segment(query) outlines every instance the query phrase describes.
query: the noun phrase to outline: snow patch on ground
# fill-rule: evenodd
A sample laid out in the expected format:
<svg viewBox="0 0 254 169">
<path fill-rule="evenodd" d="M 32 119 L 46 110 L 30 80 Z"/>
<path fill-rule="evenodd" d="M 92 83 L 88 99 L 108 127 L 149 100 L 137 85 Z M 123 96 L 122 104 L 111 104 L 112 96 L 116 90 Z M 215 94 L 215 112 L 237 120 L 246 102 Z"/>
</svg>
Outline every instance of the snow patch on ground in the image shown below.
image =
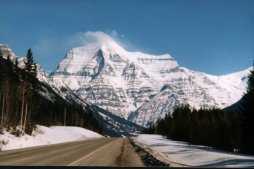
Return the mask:
<svg viewBox="0 0 254 169">
<path fill-rule="evenodd" d="M 206 146 L 192 145 L 185 142 L 175 141 L 167 139 L 160 135 L 155 135 L 141 134 L 136 137 L 135 140 L 138 143 L 147 146 L 153 150 L 158 152 L 163 153 L 168 160 L 179 163 L 191 166 L 200 167 L 254 167 L 254 156 L 241 155 L 237 154 L 229 153 L 217 150 Z"/>
<path fill-rule="evenodd" d="M 10 132 L 4 131 L 0 136 L 0 150 L 5 151 L 3 150 L 8 150 L 22 148 L 36 146 L 53 144 L 67 142 L 73 141 L 84 140 L 93 139 L 103 137 L 103 136 L 99 134 L 94 132 L 80 127 L 60 126 L 54 126 L 48 127 L 37 125 L 35 130 L 33 131 L 32 135 L 28 135 L 26 134 L 22 136 L 18 137 L 9 133 Z"/>
</svg>

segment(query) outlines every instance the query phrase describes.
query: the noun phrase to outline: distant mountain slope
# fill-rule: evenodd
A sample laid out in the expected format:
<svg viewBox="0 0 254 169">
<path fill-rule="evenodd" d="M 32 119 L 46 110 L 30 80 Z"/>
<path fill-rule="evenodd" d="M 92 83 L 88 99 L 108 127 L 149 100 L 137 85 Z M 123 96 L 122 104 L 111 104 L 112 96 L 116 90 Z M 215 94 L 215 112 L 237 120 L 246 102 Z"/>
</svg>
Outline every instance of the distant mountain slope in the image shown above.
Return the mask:
<svg viewBox="0 0 254 169">
<path fill-rule="evenodd" d="M 91 111 L 93 111 L 93 116 L 99 121 L 102 126 L 102 130 L 105 135 L 114 136 L 112 137 L 119 136 L 132 136 L 144 131 L 145 128 L 134 123 L 118 116 L 111 113 L 95 105 L 91 105 Z"/>
<path fill-rule="evenodd" d="M 152 123 L 172 110 L 176 105 L 187 103 L 196 108 L 216 106 L 222 108 L 230 105 L 239 100 L 242 96 L 245 90 L 248 69 L 233 74 L 222 76 L 217 76 L 195 71 L 179 66 L 175 59 L 168 54 L 160 55 L 152 55 L 139 52 L 131 52 L 126 50 L 118 43 L 109 36 L 101 32 L 89 33 L 86 35 L 95 40 L 83 46 L 71 49 L 60 63 L 56 71 L 52 73 L 51 77 L 57 86 L 68 86 L 75 93 L 87 102 L 98 106 L 123 118 L 128 119 L 138 124 L 145 126 L 149 123 Z"/>
<path fill-rule="evenodd" d="M 188 104 L 196 108 L 205 107 L 217 107 L 222 108 L 229 105 L 229 103 L 233 103 L 237 101 L 238 97 L 242 97 L 246 88 L 247 78 L 250 68 L 243 71 L 228 75 L 215 77 L 215 76 L 208 75 L 194 72 L 192 75 L 183 68 L 181 78 L 177 78 L 165 85 L 158 94 L 147 103 L 145 103 L 135 111 L 130 114 L 129 119 L 130 120 L 138 124 L 145 126 L 156 121 L 159 118 L 163 118 L 167 113 L 172 112 L 174 108 L 181 104 Z"/>
</svg>

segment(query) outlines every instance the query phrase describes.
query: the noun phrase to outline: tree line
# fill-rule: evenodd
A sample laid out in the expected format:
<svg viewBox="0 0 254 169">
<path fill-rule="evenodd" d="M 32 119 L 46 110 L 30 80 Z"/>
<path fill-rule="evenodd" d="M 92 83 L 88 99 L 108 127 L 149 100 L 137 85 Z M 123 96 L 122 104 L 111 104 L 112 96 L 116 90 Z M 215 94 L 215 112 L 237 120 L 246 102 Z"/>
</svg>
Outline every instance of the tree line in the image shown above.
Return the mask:
<svg viewBox="0 0 254 169">
<path fill-rule="evenodd" d="M 0 111 L 1 115 L 0 118 L 0 131 L 6 129 L 14 134 L 19 135 L 26 133 L 31 134 L 32 131 L 36 124 L 47 125 L 45 126 L 56 125 L 64 125 L 79 126 L 88 128 L 98 132 L 102 132 L 100 125 L 93 116 L 92 112 L 89 108 L 77 103 L 73 100 L 67 101 L 57 94 L 49 85 L 42 83 L 36 78 L 37 74 L 37 68 L 33 58 L 33 54 L 31 49 L 29 49 L 26 56 L 24 68 L 20 68 L 18 65 L 18 60 L 11 60 L 9 56 L 4 58 L 3 54 L 0 49 Z"/>
<path fill-rule="evenodd" d="M 145 131 L 148 133 L 153 133 L 165 135 L 169 138 L 177 140 L 186 141 L 193 144 L 198 144 L 205 145 L 225 150 L 232 151 L 236 151 L 249 154 L 254 154 L 254 137 L 253 133 L 254 125 L 253 120 L 254 122 L 254 70 L 252 70 L 248 78 L 248 85 L 247 92 L 240 101 L 234 105 L 241 109 L 224 109 L 214 108 L 206 109 L 202 108 L 198 110 L 190 107 L 189 105 L 181 105 L 175 109 L 172 113 L 169 112 L 164 118 L 157 121 L 157 122 Z"/>
</svg>

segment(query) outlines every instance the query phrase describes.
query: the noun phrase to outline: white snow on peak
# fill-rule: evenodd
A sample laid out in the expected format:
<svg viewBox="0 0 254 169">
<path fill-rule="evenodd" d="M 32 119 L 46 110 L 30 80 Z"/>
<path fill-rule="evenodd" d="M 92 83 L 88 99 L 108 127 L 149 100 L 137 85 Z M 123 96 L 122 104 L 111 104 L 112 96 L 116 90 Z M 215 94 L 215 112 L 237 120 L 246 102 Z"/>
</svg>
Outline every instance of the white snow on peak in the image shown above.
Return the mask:
<svg viewBox="0 0 254 169">
<path fill-rule="evenodd" d="M 116 55 L 120 56 L 120 59 L 127 62 L 133 62 L 137 64 L 138 64 L 139 60 L 145 61 L 149 62 L 149 60 L 155 60 L 155 59 L 159 60 L 168 59 L 172 60 L 172 64 L 173 66 L 177 66 L 177 64 L 175 60 L 168 54 L 158 55 L 152 55 L 140 52 L 132 52 L 128 51 L 122 47 L 119 43 L 121 43 L 122 42 L 118 42 L 108 35 L 102 32 L 88 32 L 84 34 L 84 45 L 83 45 L 79 47 L 72 48 L 67 54 L 64 60 L 60 63 L 58 67 L 57 72 L 61 72 L 76 73 L 80 71 L 84 66 L 88 65 L 91 60 L 93 60 L 93 59 L 100 49 L 103 53 L 103 57 L 107 63 L 109 61 L 111 56 Z"/>
</svg>

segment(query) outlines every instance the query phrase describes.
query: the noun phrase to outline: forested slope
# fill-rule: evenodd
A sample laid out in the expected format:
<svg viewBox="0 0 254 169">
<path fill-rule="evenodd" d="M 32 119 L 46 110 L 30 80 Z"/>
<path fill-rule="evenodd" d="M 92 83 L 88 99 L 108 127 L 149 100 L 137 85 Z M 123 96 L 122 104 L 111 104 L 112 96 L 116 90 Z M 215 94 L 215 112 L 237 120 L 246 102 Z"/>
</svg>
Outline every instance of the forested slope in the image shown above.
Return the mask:
<svg viewBox="0 0 254 169">
<path fill-rule="evenodd" d="M 49 126 L 50 125 L 62 125 L 81 126 L 93 130 L 97 132 L 101 132 L 99 124 L 93 117 L 89 108 L 77 103 L 73 100 L 66 100 L 59 95 L 48 85 L 39 81 L 36 77 L 36 74 L 30 65 L 23 69 L 19 68 L 17 63 L 9 58 L 0 57 L 0 123 L 1 129 L 5 128 L 18 135 L 23 132 L 30 133 L 35 125 L 38 124 Z"/>
<path fill-rule="evenodd" d="M 254 137 L 253 133 L 254 125 L 253 120 L 254 122 L 254 70 L 252 70 L 248 77 L 248 85 L 246 93 L 238 102 L 227 108 L 223 109 L 216 108 L 206 109 L 202 109 L 196 110 L 191 108 L 187 105 L 180 106 L 174 110 L 172 114 L 168 113 L 165 118 L 158 120 L 157 124 L 151 127 L 147 132 L 160 134 L 165 135 L 169 138 L 173 139 L 178 140 L 186 141 L 191 143 L 196 144 L 206 145 L 221 149 L 232 151 L 240 151 L 241 153 L 254 154 Z"/>
</svg>

